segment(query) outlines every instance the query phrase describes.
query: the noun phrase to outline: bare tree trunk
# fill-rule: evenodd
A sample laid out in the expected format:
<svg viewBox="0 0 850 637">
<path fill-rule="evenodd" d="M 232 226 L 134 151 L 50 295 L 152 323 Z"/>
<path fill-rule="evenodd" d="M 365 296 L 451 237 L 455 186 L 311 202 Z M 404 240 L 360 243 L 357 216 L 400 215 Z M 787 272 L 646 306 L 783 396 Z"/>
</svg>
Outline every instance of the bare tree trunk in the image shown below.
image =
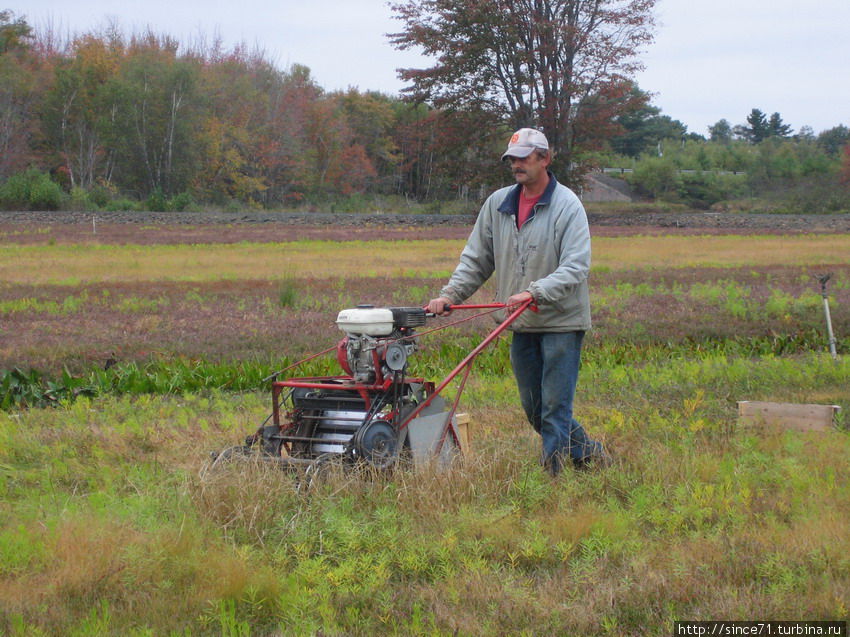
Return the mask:
<svg viewBox="0 0 850 637">
<path fill-rule="evenodd" d="M 167 130 L 167 136 L 165 165 L 164 170 L 167 182 L 165 186 L 164 190 L 169 190 L 172 184 L 173 148 L 178 115 L 182 102 L 182 94 L 178 87 L 173 90 L 171 94 L 171 102 L 170 115 Z"/>
</svg>

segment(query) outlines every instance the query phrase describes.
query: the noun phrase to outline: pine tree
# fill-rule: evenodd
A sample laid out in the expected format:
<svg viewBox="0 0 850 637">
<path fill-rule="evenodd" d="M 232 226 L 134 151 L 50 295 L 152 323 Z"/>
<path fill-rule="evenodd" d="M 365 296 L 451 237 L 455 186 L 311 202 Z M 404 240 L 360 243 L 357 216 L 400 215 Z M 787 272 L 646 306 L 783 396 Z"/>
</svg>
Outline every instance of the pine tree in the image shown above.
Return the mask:
<svg viewBox="0 0 850 637">
<path fill-rule="evenodd" d="M 792 127 L 784 123 L 779 113 L 775 111 L 770 117 L 768 123 L 768 136 L 771 136 L 783 138 L 789 138 L 792 134 Z"/>
<path fill-rule="evenodd" d="M 728 120 L 724 119 L 721 119 L 713 125 L 708 127 L 710 137 L 710 141 L 726 144 L 730 143 L 732 139 L 732 127 Z"/>
<path fill-rule="evenodd" d="M 769 136 L 769 125 L 766 116 L 761 110 L 754 108 L 746 119 L 748 126 L 739 128 L 739 133 L 748 141 L 755 144 L 759 143 Z"/>
</svg>

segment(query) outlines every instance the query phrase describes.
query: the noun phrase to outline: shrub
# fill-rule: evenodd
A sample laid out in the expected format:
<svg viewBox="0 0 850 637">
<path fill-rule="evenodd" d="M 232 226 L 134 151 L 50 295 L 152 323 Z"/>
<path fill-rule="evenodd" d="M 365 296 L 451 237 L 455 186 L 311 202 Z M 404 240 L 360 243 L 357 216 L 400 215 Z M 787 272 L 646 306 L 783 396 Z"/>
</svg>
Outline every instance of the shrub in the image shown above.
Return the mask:
<svg viewBox="0 0 850 637">
<path fill-rule="evenodd" d="M 279 283 L 278 290 L 278 297 L 279 303 L 282 308 L 286 308 L 294 306 L 300 294 L 299 287 L 295 276 L 290 273 L 286 273 Z"/>
<path fill-rule="evenodd" d="M 246 207 L 237 199 L 230 199 L 224 207 L 224 211 L 230 213 L 238 213 L 243 211 Z"/>
<path fill-rule="evenodd" d="M 61 207 L 64 193 L 59 185 L 52 181 L 45 175 L 32 184 L 29 200 L 29 207 L 33 210 L 56 210 Z"/>
<path fill-rule="evenodd" d="M 104 209 L 111 212 L 114 211 L 135 211 L 139 209 L 139 203 L 126 198 L 120 198 L 108 201 Z"/>
<path fill-rule="evenodd" d="M 0 206 L 6 209 L 54 210 L 61 206 L 63 195 L 61 187 L 50 179 L 49 175 L 36 169 L 30 169 L 24 172 L 13 175 L 0 187 Z"/>
<path fill-rule="evenodd" d="M 314 200 L 319 209 L 324 209 L 332 213 L 349 212 L 361 212 L 374 210 L 375 206 L 370 198 L 361 193 L 353 193 L 346 196 L 342 195 L 318 198 Z"/>
<path fill-rule="evenodd" d="M 0 205 L 6 209 L 20 209 L 28 207 L 29 193 L 29 188 L 25 174 L 17 174 L 9 177 L 7 181 L 0 188 Z"/>
<path fill-rule="evenodd" d="M 178 194 L 168 200 L 167 205 L 167 210 L 181 212 L 186 210 L 194 205 L 194 201 L 190 193 L 184 191 L 184 192 Z"/>
<path fill-rule="evenodd" d="M 747 185 L 745 178 L 739 176 L 719 175 L 712 173 L 698 173 L 687 173 L 680 175 L 678 193 L 683 202 L 698 209 L 706 209 L 723 200 L 743 195 Z"/>
<path fill-rule="evenodd" d="M 638 163 L 629 180 L 632 185 L 640 192 L 655 198 L 661 197 L 675 192 L 679 182 L 677 171 L 675 166 L 671 161 L 660 158 L 647 158 Z"/>
<path fill-rule="evenodd" d="M 88 195 L 88 193 L 83 187 L 75 187 L 71 188 L 69 205 L 70 209 L 76 211 L 85 211 L 93 207 Z"/>
<path fill-rule="evenodd" d="M 809 213 L 826 214 L 850 212 L 850 188 L 843 186 L 832 176 L 818 177 L 799 181 L 793 186 L 782 192 L 783 211 L 794 213 Z"/>
<path fill-rule="evenodd" d="M 168 210 L 166 199 L 161 188 L 155 188 L 148 197 L 145 203 L 146 209 L 150 211 L 162 212 Z"/>
<path fill-rule="evenodd" d="M 113 196 L 109 188 L 103 185 L 99 184 L 93 186 L 88 193 L 88 200 L 99 208 L 105 208 Z"/>
</svg>

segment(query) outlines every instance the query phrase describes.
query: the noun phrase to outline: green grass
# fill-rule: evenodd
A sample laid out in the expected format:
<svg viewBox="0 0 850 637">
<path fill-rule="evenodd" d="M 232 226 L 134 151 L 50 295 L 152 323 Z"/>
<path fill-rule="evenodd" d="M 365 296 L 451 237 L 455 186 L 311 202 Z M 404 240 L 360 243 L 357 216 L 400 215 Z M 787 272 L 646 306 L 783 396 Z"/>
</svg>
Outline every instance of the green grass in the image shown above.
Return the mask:
<svg viewBox="0 0 850 637">
<path fill-rule="evenodd" d="M 0 628 L 11 634 L 307 634 L 322 631 L 326 634 L 662 634 L 678 619 L 811 617 L 845 619 L 850 572 L 850 544 L 845 513 L 850 502 L 849 436 L 846 431 L 811 434 L 736 427 L 733 401 L 744 398 L 831 402 L 850 410 L 850 363 L 818 355 L 749 359 L 713 355 L 627 365 L 585 365 L 578 417 L 616 451 L 616 465 L 603 471 L 550 480 L 535 466 L 535 440 L 521 418 L 509 376 L 486 367 L 471 382 L 464 404 L 475 414 L 474 455 L 450 473 L 400 473 L 388 478 L 339 474 L 307 494 L 297 493 L 287 475 L 255 465 L 211 476 L 202 473 L 206 452 L 236 443 L 266 416 L 267 398 L 263 393 L 190 392 L 171 396 L 81 398 L 60 408 L 0 413 Z"/>
<path fill-rule="evenodd" d="M 298 489 L 291 475 L 249 462 L 214 474 L 205 470 L 209 452 L 240 443 L 267 417 L 271 402 L 261 379 L 293 362 L 285 356 L 294 342 L 281 339 L 280 350 L 261 356 L 187 357 L 169 349 L 138 360 L 121 360 L 107 371 L 92 363 L 77 374 L 8 370 L 0 377 L 0 635 L 539 635 L 671 635 L 674 620 L 741 619 L 848 619 L 850 592 L 850 432 L 850 367 L 844 275 L 834 280 L 834 321 L 841 326 L 838 361 L 825 354 L 820 301 L 805 270 L 686 272 L 678 279 L 652 266 L 637 277 L 624 260 L 595 279 L 594 299 L 600 326 L 587 338 L 575 415 L 614 452 L 615 465 L 596 472 L 571 472 L 553 481 L 538 467 L 539 441 L 521 415 L 504 339 L 480 355 L 460 405 L 472 418 L 472 453 L 449 471 L 396 472 L 392 475 L 334 471 L 310 490 Z M 116 308 L 118 321 L 177 313 L 180 320 L 202 309 L 247 316 L 252 302 L 265 308 L 252 323 L 234 322 L 238 338 L 248 338 L 262 320 L 290 322 L 312 310 L 303 338 L 324 346 L 334 341 L 333 311 L 358 301 L 351 272 L 322 282 L 274 268 L 273 282 L 244 307 L 219 304 L 234 293 L 201 286 L 174 290 L 90 286 L 80 290 L 21 288 L 21 299 L 0 299 L 0 315 L 27 330 L 21 316 L 61 317 L 63 324 Z M 836 404 L 842 407 L 835 430 L 805 433 L 737 424 L 738 400 Z M 482 336 L 457 327 L 438 334 L 412 359 L 412 372 L 439 381 Z M 802 260 L 824 246 L 780 243 L 765 247 L 755 259 L 781 258 L 777 245 Z M 428 280 L 382 292 L 399 304 L 430 295 Z M 298 369 L 298 376 L 336 372 L 332 354 Z M 308 262 L 333 262 L 335 248 L 316 244 Z M 163 272 L 144 259 L 137 270 L 152 281 Z M 669 244 L 652 241 L 636 246 L 645 257 Z M 724 238 L 713 244 L 717 254 L 741 244 Z M 229 271 L 196 264 L 211 279 Z M 90 280 L 82 271 L 62 271 L 70 280 Z M 365 271 L 400 267 L 372 262 Z M 137 258 L 115 247 L 119 259 Z"/>
</svg>

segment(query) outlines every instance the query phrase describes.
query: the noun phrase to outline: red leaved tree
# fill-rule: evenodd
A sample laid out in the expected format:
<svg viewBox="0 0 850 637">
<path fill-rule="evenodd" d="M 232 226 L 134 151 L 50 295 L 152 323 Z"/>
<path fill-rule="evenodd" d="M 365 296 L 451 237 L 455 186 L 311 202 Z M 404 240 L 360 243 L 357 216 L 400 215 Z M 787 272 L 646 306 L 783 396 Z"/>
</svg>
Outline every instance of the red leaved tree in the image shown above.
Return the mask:
<svg viewBox="0 0 850 637">
<path fill-rule="evenodd" d="M 39 105 L 42 98 L 46 64 L 31 50 L 35 39 L 31 28 L 23 18 L 15 18 L 11 11 L 3 10 L 0 14 L 0 182 L 16 171 L 24 169 L 34 158 L 30 145 L 36 133 Z"/>
<path fill-rule="evenodd" d="M 417 48 L 437 60 L 433 66 L 423 69 L 400 69 L 399 77 L 412 83 L 405 91 L 411 99 L 432 103 L 439 108 L 472 111 L 477 109 L 497 113 L 511 129 L 530 125 L 542 129 L 558 154 L 561 171 L 570 167 L 579 141 L 593 137 L 594 132 L 577 130 L 582 121 L 595 122 L 599 117 L 583 115 L 586 109 L 598 108 L 602 99 L 642 67 L 636 54 L 652 40 L 654 0 L 408 0 L 390 5 L 405 27 L 389 37 L 396 49 Z"/>
</svg>

